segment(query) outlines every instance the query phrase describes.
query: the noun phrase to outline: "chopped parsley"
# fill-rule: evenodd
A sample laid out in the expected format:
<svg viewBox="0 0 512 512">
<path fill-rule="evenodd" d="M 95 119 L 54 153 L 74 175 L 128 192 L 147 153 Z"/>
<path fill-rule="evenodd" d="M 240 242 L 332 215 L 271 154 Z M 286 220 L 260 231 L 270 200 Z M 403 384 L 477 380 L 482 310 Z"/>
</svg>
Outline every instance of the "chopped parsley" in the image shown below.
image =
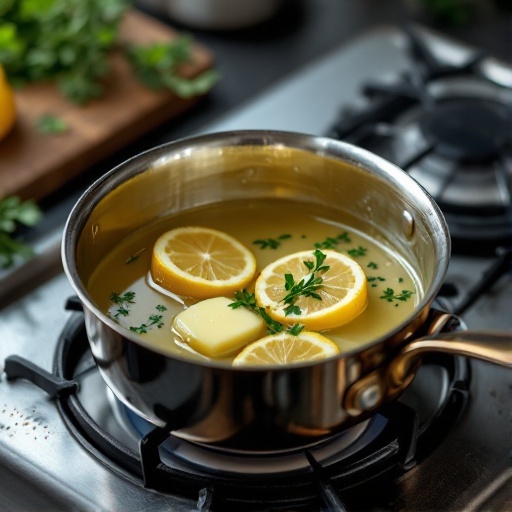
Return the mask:
<svg viewBox="0 0 512 512">
<path fill-rule="evenodd" d="M 373 262 L 369 262 L 367 266 L 367 268 L 376 269 L 378 269 L 378 265 L 377 264 Z"/>
<path fill-rule="evenodd" d="M 404 302 L 411 298 L 413 292 L 406 290 L 402 290 L 401 294 L 395 294 L 394 290 L 390 288 L 386 288 L 381 297 L 379 298 L 385 300 L 388 302 L 400 301 Z"/>
<path fill-rule="evenodd" d="M 110 296 L 110 299 L 114 304 L 119 305 L 126 303 L 134 303 L 133 299 L 135 298 L 135 292 L 129 291 L 124 294 L 125 295 L 120 295 L 116 292 L 112 292 Z"/>
<path fill-rule="evenodd" d="M 278 248 L 281 244 L 283 240 L 287 240 L 293 236 L 289 234 L 282 234 L 276 238 L 258 239 L 252 242 L 255 245 L 259 245 L 261 250 L 269 248 L 274 250 Z"/>
<path fill-rule="evenodd" d="M 162 321 L 162 315 L 150 315 L 146 323 L 142 323 L 140 326 L 136 327 L 133 326 L 129 327 L 130 331 L 134 332 L 138 334 L 146 334 L 155 324 L 159 329 L 164 325 Z"/>
<path fill-rule="evenodd" d="M 357 248 L 351 249 L 347 251 L 348 255 L 354 258 L 362 256 L 365 256 L 368 249 L 364 247 L 360 246 Z"/>
<path fill-rule="evenodd" d="M 318 249 L 335 249 L 340 242 L 348 243 L 352 242 L 348 233 L 349 232 L 344 232 L 334 237 L 327 237 L 324 241 L 315 243 L 314 247 Z"/>
</svg>

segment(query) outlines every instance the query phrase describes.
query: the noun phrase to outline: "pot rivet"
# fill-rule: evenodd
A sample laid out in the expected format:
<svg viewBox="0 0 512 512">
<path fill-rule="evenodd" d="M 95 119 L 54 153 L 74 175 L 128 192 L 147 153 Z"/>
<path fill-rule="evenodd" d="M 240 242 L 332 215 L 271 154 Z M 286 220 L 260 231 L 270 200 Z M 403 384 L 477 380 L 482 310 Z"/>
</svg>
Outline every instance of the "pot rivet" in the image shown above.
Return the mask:
<svg viewBox="0 0 512 512">
<path fill-rule="evenodd" d="M 371 410 L 377 406 L 381 402 L 382 398 L 382 390 L 379 384 L 375 383 L 367 387 L 359 393 L 358 399 L 358 403 L 359 407 L 363 410 Z"/>
<path fill-rule="evenodd" d="M 403 219 L 403 229 L 405 234 L 408 238 L 412 238 L 413 235 L 415 230 L 415 223 L 414 219 L 410 213 L 408 211 L 404 210 L 402 215 Z"/>
</svg>

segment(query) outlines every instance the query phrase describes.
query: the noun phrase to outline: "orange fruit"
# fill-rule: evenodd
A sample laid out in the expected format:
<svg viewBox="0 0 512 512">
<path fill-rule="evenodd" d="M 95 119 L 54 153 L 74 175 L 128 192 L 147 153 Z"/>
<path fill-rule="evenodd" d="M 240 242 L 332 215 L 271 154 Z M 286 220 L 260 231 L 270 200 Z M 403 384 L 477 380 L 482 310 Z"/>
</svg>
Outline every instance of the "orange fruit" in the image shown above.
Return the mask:
<svg viewBox="0 0 512 512">
<path fill-rule="evenodd" d="M 339 353 L 339 349 L 336 344 L 321 334 L 303 331 L 296 336 L 286 332 L 267 336 L 250 344 L 241 351 L 233 361 L 233 365 L 237 366 L 254 365 L 275 365 L 301 363 L 322 359 L 333 356 Z"/>
<path fill-rule="evenodd" d="M 367 283 L 365 274 L 357 262 L 348 256 L 331 250 L 319 251 L 326 256 L 322 264 L 328 270 L 315 272 L 315 276 L 321 278 L 321 284 L 313 290 L 318 297 L 298 295 L 294 303 L 300 310 L 300 313 L 287 313 L 289 304 L 284 301 L 290 291 L 286 289 L 286 275 L 292 275 L 295 283 L 307 282 L 313 272 L 307 265 L 315 264 L 316 258 L 314 251 L 304 251 L 288 255 L 272 263 L 263 269 L 255 284 L 255 295 L 258 305 L 265 308 L 270 317 L 279 322 L 287 324 L 301 323 L 309 331 L 322 331 L 332 329 L 349 322 L 359 315 L 365 309 L 367 302 Z"/>
<path fill-rule="evenodd" d="M 246 247 L 233 237 L 223 232 L 213 229 L 202 227 L 180 227 L 167 232 L 161 235 L 156 242 L 152 253 L 151 270 L 151 276 L 158 285 L 178 295 L 202 299 L 223 296 L 229 296 L 248 285 L 253 279 L 256 269 L 256 261 L 252 253 Z"/>
<path fill-rule="evenodd" d="M 12 89 L 8 82 L 3 69 L 0 64 L 0 140 L 4 138 L 10 131 L 15 123 L 16 113 L 14 94 Z"/>
</svg>

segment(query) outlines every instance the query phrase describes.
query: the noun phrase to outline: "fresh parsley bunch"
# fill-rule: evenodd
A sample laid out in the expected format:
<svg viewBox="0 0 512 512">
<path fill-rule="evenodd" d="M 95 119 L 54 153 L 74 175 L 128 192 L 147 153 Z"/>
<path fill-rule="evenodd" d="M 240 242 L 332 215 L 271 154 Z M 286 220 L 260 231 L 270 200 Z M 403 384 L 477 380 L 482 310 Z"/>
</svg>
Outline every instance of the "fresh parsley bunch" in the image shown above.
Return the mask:
<svg viewBox="0 0 512 512">
<path fill-rule="evenodd" d="M 153 87 L 167 87 L 178 95 L 187 97 L 206 92 L 218 79 L 216 72 L 208 71 L 193 79 L 181 78 L 177 72 L 178 64 L 189 61 L 191 50 L 190 40 L 185 38 L 167 43 L 121 48 L 118 42 L 118 30 L 123 17 L 131 6 L 131 0 L 0 0 L 0 60 L 11 83 L 16 86 L 38 81 L 56 81 L 62 94 L 76 104 L 83 104 L 102 95 L 102 80 L 109 72 L 108 55 L 115 48 L 122 50 L 134 67 L 136 74 Z"/>
</svg>

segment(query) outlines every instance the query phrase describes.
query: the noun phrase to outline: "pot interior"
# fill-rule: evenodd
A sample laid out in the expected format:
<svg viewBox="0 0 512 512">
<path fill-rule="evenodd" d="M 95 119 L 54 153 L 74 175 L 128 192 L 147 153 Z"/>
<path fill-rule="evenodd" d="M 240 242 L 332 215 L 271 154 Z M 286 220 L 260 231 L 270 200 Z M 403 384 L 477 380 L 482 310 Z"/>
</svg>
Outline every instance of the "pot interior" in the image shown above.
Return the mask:
<svg viewBox="0 0 512 512">
<path fill-rule="evenodd" d="M 89 298 L 87 284 L 96 267 L 109 251 L 130 234 L 165 217 L 201 206 L 235 200 L 271 199 L 275 201 L 289 200 L 317 205 L 337 211 L 345 223 L 396 251 L 416 277 L 421 289 L 422 298 L 418 305 L 419 311 L 429 304 L 441 284 L 449 259 L 449 238 L 446 224 L 437 206 L 430 197 L 412 178 L 392 164 L 368 152 L 344 143 L 297 134 L 266 132 L 236 132 L 206 136 L 177 142 L 154 149 L 130 160 L 107 174 L 90 188 L 78 202 L 69 219 L 65 235 L 63 256 L 67 272 L 80 297 L 92 311 L 103 317 Z"/>
</svg>

